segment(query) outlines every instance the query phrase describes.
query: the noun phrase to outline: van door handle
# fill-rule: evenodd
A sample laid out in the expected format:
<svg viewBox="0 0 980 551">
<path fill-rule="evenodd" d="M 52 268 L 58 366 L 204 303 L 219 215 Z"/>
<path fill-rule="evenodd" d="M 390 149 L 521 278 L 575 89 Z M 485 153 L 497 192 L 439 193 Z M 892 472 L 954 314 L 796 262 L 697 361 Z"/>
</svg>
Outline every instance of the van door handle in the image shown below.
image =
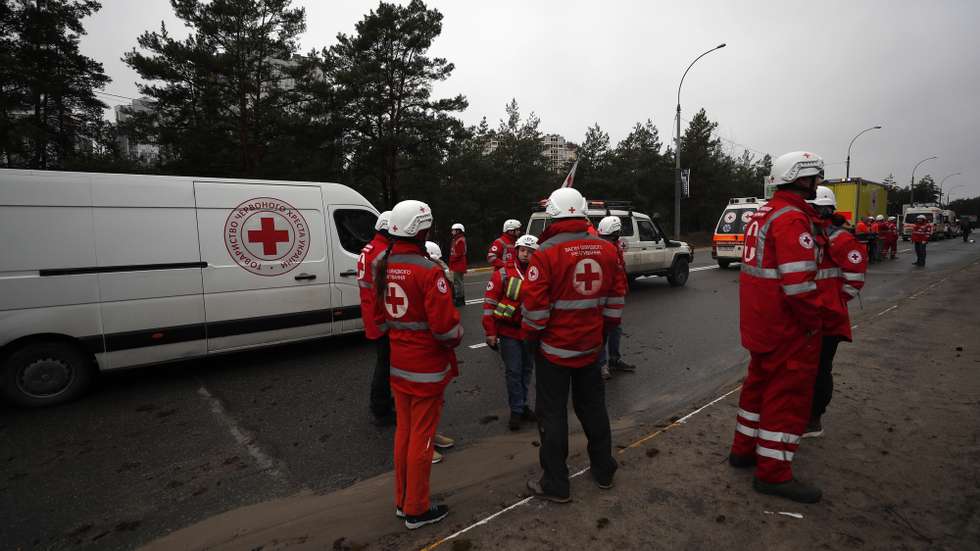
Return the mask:
<svg viewBox="0 0 980 551">
<path fill-rule="evenodd" d="M 295 276 L 294 279 L 298 281 L 301 280 L 312 280 L 316 279 L 317 276 L 314 274 L 301 273 L 301 274 Z"/>
<path fill-rule="evenodd" d="M 340 273 L 339 275 L 343 277 L 352 277 L 357 275 L 357 271 L 352 269 Z"/>
</svg>

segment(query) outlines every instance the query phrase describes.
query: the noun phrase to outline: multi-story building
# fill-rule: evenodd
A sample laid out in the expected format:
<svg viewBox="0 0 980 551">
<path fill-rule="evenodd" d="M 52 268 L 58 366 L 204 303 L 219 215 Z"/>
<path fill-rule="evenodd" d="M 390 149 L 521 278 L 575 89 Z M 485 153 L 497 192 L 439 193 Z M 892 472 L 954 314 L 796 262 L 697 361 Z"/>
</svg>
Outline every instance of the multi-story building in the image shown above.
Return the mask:
<svg viewBox="0 0 980 551">
<path fill-rule="evenodd" d="M 555 134 L 548 134 L 542 137 L 542 154 L 547 160 L 549 169 L 554 172 L 559 173 L 566 171 L 569 167 L 577 158 L 577 147 L 574 143 L 566 141 L 561 135 Z M 494 137 L 489 137 L 484 145 L 483 151 L 484 155 L 488 155 L 492 153 L 499 147 L 500 141 Z"/>
<path fill-rule="evenodd" d="M 120 133 L 118 140 L 120 147 L 128 157 L 141 163 L 148 164 L 158 161 L 160 154 L 159 146 L 155 144 L 139 143 L 124 134 Z M 152 98 L 142 97 L 137 99 L 133 99 L 130 105 L 118 105 L 114 107 L 115 116 L 117 125 L 128 121 L 136 113 L 151 113 L 154 108 Z"/>
</svg>

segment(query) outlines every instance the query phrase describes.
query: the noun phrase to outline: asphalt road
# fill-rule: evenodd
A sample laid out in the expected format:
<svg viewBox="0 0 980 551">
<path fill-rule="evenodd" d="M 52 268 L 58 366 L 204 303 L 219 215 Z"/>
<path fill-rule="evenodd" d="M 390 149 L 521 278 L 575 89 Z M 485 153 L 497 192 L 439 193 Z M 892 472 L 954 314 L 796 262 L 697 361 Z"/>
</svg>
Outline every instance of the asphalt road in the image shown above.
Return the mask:
<svg viewBox="0 0 980 551">
<path fill-rule="evenodd" d="M 0 549 L 130 549 L 167 532 L 231 508 L 306 491 L 326 493 L 390 469 L 392 429 L 372 426 L 366 404 L 374 355 L 372 345 L 359 336 L 330 339 L 167 366 L 106 374 L 93 394 L 76 403 L 45 410 L 18 410 L 0 406 Z M 731 388 L 744 373 L 746 354 L 738 342 L 738 269 L 719 270 L 701 250 L 686 288 L 671 288 L 664 278 L 642 278 L 629 293 L 624 321 L 623 357 L 640 368 L 633 374 L 618 374 L 607 386 L 607 400 L 612 418 L 633 415 L 663 419 L 713 397 L 719 388 Z M 449 386 L 441 431 L 456 438 L 460 447 L 506 430 L 507 406 L 501 361 L 482 344 L 481 307 L 475 303 L 462 309 L 466 336 L 460 350 L 462 375 Z M 853 323 L 873 323 L 873 316 L 898 296 L 907 296 L 980 257 L 980 245 L 949 241 L 930 244 L 927 268 L 914 268 L 909 252 L 872 268 L 861 301 L 852 305 Z M 480 298 L 489 274 L 468 275 L 467 298 Z M 452 469 L 452 450 L 435 469 Z"/>
</svg>

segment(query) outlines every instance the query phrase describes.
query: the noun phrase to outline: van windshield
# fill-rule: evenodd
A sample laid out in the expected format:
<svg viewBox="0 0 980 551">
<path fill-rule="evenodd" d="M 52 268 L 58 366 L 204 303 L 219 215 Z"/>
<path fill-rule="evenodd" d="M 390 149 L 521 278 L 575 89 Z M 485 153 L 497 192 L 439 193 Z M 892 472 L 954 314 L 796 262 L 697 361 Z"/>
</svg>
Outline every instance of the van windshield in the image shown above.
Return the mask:
<svg viewBox="0 0 980 551">
<path fill-rule="evenodd" d="M 719 220 L 715 232 L 719 234 L 742 234 L 746 224 L 752 215 L 756 212 L 756 208 L 745 208 L 741 209 L 727 209 Z"/>
<path fill-rule="evenodd" d="M 906 213 L 905 224 L 916 224 L 916 219 L 920 216 L 924 216 L 929 223 L 933 222 L 933 213 Z"/>
</svg>

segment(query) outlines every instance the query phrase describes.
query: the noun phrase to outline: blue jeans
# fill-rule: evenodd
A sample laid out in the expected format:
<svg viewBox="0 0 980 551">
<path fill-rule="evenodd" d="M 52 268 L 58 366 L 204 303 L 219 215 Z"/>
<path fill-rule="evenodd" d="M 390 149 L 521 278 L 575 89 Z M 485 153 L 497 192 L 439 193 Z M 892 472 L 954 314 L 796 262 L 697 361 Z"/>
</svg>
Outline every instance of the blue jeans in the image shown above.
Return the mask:
<svg viewBox="0 0 980 551">
<path fill-rule="evenodd" d="M 499 350 L 505 365 L 505 374 L 509 405 L 511 412 L 521 414 L 528 405 L 528 389 L 534 364 L 533 359 L 524 341 L 508 337 L 499 336 Z"/>
<path fill-rule="evenodd" d="M 599 366 L 604 365 L 608 359 L 613 363 L 618 362 L 621 358 L 620 346 L 622 330 L 620 325 L 616 325 L 606 333 L 602 349 L 601 349 L 598 361 Z M 607 346 L 608 348 L 608 357 L 607 354 Z"/>
</svg>

